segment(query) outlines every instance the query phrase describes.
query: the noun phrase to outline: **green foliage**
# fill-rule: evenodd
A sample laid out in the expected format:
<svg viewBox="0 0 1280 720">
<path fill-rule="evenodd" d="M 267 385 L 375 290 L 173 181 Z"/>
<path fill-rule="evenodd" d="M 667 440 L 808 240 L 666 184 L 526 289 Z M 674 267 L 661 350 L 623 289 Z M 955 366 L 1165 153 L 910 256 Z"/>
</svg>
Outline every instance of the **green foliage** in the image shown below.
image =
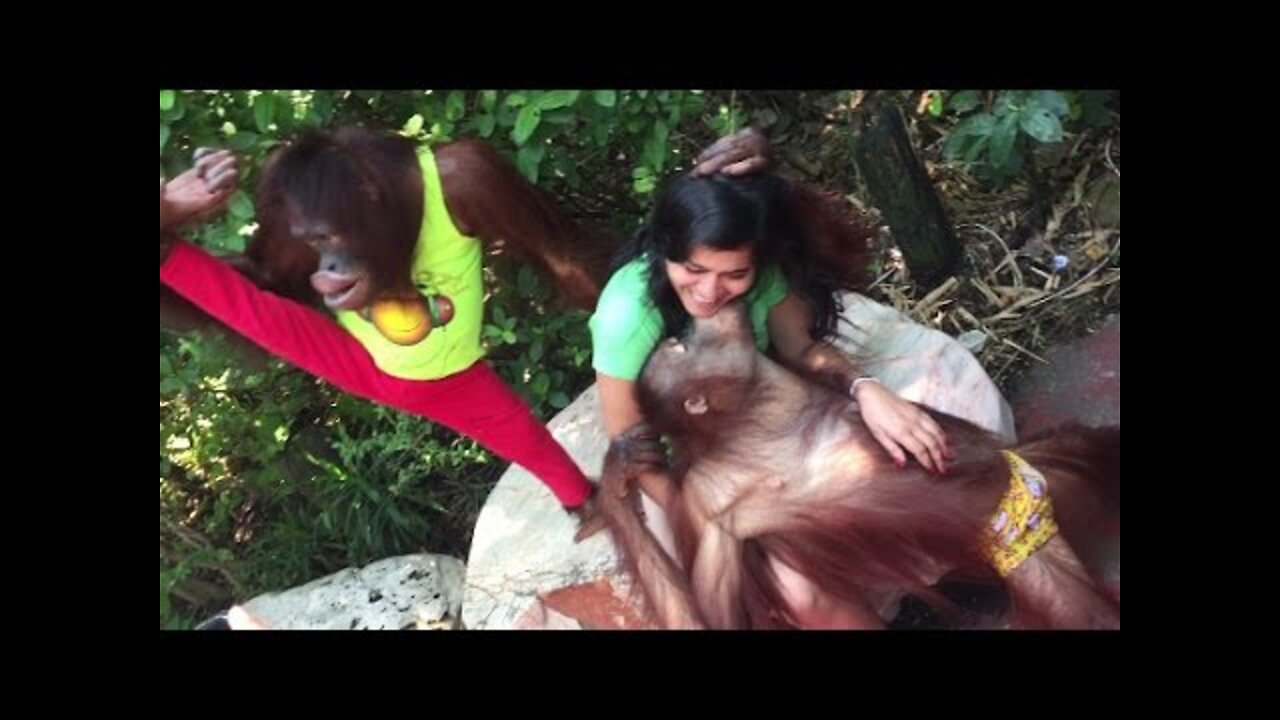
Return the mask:
<svg viewBox="0 0 1280 720">
<path fill-rule="evenodd" d="M 944 147 L 944 157 L 965 164 L 981 179 L 997 184 L 1005 183 L 1022 171 L 1034 144 L 1049 144 L 1061 142 L 1068 131 L 1104 125 L 1111 121 L 1105 105 L 1110 93 L 1103 91 L 1070 92 L 1049 90 L 1031 91 L 1002 91 L 988 102 L 979 91 L 967 90 L 951 94 L 946 103 L 946 108 L 961 119 L 949 130 Z M 941 113 L 942 93 L 932 99 L 939 107 L 935 115 Z"/>
</svg>

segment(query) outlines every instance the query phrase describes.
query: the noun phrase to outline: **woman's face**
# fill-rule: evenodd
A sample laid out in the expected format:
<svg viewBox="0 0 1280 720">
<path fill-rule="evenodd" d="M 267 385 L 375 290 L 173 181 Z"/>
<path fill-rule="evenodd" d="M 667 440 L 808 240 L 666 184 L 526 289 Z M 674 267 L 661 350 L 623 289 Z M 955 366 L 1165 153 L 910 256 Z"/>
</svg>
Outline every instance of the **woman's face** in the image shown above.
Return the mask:
<svg viewBox="0 0 1280 720">
<path fill-rule="evenodd" d="M 704 318 L 714 316 L 719 309 L 746 293 L 754 282 L 756 269 L 754 265 L 753 252 L 750 247 L 734 250 L 717 250 L 704 247 L 694 247 L 688 258 L 682 262 L 665 261 L 670 281 L 685 309 L 691 317 Z"/>
</svg>

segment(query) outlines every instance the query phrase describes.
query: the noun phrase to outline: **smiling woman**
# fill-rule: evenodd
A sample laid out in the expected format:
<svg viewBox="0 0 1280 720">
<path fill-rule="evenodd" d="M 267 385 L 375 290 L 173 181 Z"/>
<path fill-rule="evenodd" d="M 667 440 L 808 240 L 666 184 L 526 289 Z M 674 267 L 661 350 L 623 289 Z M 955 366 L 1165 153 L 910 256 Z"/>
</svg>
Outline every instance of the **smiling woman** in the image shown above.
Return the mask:
<svg viewBox="0 0 1280 720">
<path fill-rule="evenodd" d="M 869 434 L 901 469 L 912 459 L 930 473 L 945 474 L 949 455 L 946 436 L 933 417 L 857 370 L 848 358 L 831 344 L 840 310 L 839 292 L 860 290 L 863 284 L 871 230 L 837 198 L 769 172 L 751 172 L 735 177 L 693 174 L 671 178 L 657 198 L 650 221 L 623 251 L 590 321 L 603 420 L 609 439 L 616 439 L 645 421 L 635 384 L 650 357 L 663 339 L 683 334 L 691 322 L 715 318 L 729 306 L 739 302 L 754 346 L 796 369 L 822 376 L 834 390 L 853 400 Z M 819 626 L 851 625 L 866 612 L 822 595 L 804 576 L 777 565 L 786 592 L 803 624 Z M 637 478 L 648 499 L 657 505 L 649 515 L 659 517 L 677 493 L 670 472 L 659 469 L 640 473 Z M 747 129 L 737 137 L 750 154 L 767 158 L 767 144 L 759 133 Z M 669 531 L 656 529 L 670 541 Z"/>
<path fill-rule="evenodd" d="M 672 286 L 683 306 L 690 316 L 697 318 L 707 318 L 712 316 L 727 303 L 747 293 L 755 280 L 755 267 L 752 248 L 718 251 L 703 247 L 695 247 L 683 262 L 666 261 L 666 270 Z"/>
</svg>

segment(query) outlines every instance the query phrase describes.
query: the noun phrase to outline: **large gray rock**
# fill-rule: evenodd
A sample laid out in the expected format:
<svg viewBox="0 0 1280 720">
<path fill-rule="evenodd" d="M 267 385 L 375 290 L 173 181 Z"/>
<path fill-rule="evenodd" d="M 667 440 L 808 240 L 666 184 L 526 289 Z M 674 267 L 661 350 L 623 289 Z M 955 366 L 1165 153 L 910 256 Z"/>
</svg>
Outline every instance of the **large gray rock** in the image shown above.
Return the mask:
<svg viewBox="0 0 1280 720">
<path fill-rule="evenodd" d="M 260 595 L 239 607 L 269 629 L 443 629 L 456 627 L 459 619 L 465 568 L 460 559 L 439 555 L 416 554 L 387 558 L 358 569 L 348 568 L 310 583 L 281 592 Z"/>
<path fill-rule="evenodd" d="M 578 544 L 573 543 L 576 522 L 561 508 L 550 492 L 524 469 L 514 465 L 501 478 L 479 515 L 470 552 L 463 607 L 463 622 L 469 629 L 536 628 L 637 628 L 645 625 L 628 599 L 629 582 L 618 569 L 617 558 L 607 531 Z M 845 297 L 845 316 L 855 327 L 841 326 L 849 337 L 838 343 L 860 367 L 903 396 L 970 420 L 1011 440 L 1015 437 L 1012 415 L 1007 403 L 972 354 L 949 336 L 913 322 L 895 310 L 854 294 Z M 587 474 L 598 477 L 608 445 L 598 414 L 598 394 L 593 385 L 547 425 Z M 661 538 L 667 535 L 665 521 L 653 503 L 645 504 L 651 526 Z"/>
</svg>

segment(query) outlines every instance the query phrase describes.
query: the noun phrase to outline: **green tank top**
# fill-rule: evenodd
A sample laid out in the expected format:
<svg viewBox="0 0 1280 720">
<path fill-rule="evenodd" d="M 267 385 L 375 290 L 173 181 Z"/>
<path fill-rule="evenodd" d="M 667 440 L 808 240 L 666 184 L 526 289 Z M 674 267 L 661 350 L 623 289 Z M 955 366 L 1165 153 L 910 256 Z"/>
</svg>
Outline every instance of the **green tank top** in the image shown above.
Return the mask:
<svg viewBox="0 0 1280 720">
<path fill-rule="evenodd" d="M 648 295 L 648 265 L 643 259 L 636 259 L 616 271 L 603 289 L 595 312 L 588 321 L 593 343 L 593 368 L 599 372 L 619 379 L 633 381 L 638 378 L 649 356 L 663 338 L 663 323 L 661 313 L 650 301 Z M 789 288 L 785 277 L 777 267 L 771 266 L 761 270 L 752 288 L 741 299 L 748 306 L 756 347 L 764 352 L 769 346 L 767 319 L 770 309 L 786 298 Z"/>
</svg>

